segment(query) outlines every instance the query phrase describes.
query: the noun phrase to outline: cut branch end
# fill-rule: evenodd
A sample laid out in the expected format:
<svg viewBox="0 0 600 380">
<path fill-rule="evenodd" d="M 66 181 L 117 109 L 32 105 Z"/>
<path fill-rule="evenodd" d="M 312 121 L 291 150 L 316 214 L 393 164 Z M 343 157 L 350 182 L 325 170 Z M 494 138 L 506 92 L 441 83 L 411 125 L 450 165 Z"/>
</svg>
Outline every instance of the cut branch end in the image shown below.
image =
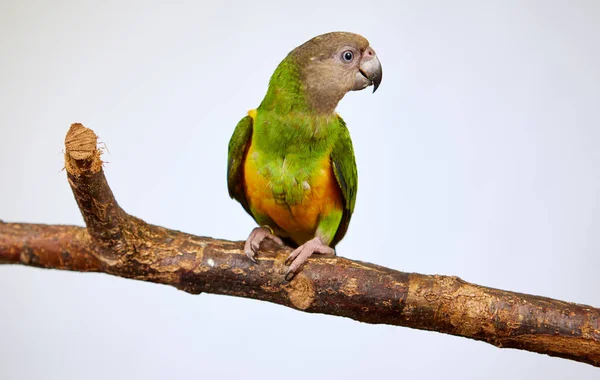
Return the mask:
<svg viewBox="0 0 600 380">
<path fill-rule="evenodd" d="M 92 173 L 96 173 L 102 169 L 101 150 L 97 148 L 97 136 L 92 130 L 79 123 L 74 123 L 71 126 L 65 138 L 65 166 L 68 172 L 75 175 L 81 174 L 86 171 L 90 171 Z"/>
</svg>

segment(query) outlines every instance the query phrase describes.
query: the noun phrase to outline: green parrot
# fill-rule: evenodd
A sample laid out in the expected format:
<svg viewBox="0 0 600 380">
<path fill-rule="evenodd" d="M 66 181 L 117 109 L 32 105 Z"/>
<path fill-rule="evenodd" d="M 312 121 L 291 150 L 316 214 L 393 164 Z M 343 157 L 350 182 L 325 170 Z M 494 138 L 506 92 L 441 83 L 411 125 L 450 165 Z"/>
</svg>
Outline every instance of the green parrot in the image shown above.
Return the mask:
<svg viewBox="0 0 600 380">
<path fill-rule="evenodd" d="M 229 142 L 227 175 L 229 195 L 238 201 L 259 225 L 250 234 L 245 243 L 245 254 L 254 262 L 262 240 L 269 239 L 281 245 L 286 244 L 295 248 L 286 261 L 290 265 L 285 277 L 289 281 L 311 254 L 335 254 L 335 246 L 345 235 L 354 209 L 358 185 L 356 164 L 350 135 L 343 120 L 335 111 L 337 104 L 347 92 L 361 90 L 373 84 L 374 93 L 382 79 L 382 68 L 375 52 L 363 36 L 345 32 L 332 32 L 315 37 L 291 51 L 279 65 L 271 77 L 266 95 L 260 105 L 239 121 Z"/>
</svg>

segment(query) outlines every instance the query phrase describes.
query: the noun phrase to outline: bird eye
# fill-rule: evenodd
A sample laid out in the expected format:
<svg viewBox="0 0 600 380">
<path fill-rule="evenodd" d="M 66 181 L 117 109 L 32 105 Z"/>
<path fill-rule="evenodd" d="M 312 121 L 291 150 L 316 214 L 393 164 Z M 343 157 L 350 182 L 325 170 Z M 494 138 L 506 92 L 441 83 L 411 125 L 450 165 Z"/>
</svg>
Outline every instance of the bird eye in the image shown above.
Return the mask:
<svg viewBox="0 0 600 380">
<path fill-rule="evenodd" d="M 344 62 L 349 63 L 353 61 L 354 55 L 352 51 L 349 50 L 342 53 L 342 58 Z"/>
</svg>

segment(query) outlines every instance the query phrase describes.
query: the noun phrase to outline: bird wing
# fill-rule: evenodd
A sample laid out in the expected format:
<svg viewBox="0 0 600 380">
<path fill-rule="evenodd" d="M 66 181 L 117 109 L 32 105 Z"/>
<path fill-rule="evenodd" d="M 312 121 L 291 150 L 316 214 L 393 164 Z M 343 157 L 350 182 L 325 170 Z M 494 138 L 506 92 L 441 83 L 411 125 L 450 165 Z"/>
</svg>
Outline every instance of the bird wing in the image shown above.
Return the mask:
<svg viewBox="0 0 600 380">
<path fill-rule="evenodd" d="M 333 147 L 330 157 L 334 174 L 344 199 L 344 208 L 341 222 L 330 246 L 334 247 L 343 238 L 346 233 L 355 205 L 358 183 L 358 176 L 355 158 L 352 143 L 349 132 L 343 119 L 338 116 L 338 118 L 341 130 L 340 135 Z"/>
<path fill-rule="evenodd" d="M 243 207 L 248 214 L 252 215 L 245 192 L 244 177 L 244 165 L 248 149 L 252 138 L 253 126 L 253 118 L 250 116 L 244 116 L 238 123 L 230 140 L 228 150 L 228 163 L 227 172 L 228 188 L 230 197 L 237 200 Z"/>
</svg>

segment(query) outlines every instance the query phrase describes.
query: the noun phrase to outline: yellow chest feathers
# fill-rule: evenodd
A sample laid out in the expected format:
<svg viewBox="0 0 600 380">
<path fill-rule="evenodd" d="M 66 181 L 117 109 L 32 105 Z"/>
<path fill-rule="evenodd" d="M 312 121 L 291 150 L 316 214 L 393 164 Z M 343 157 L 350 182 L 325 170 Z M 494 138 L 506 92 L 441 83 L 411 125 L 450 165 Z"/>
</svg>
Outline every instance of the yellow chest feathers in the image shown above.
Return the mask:
<svg viewBox="0 0 600 380">
<path fill-rule="evenodd" d="M 291 163 L 285 158 L 278 162 L 270 162 L 268 166 L 260 160 L 260 153 L 251 145 L 247 153 L 244 168 L 244 176 L 246 196 L 253 215 L 259 224 L 267 224 L 282 236 L 288 236 L 300 243 L 313 237 L 320 218 L 327 215 L 334 210 L 338 211 L 343 209 L 343 201 L 341 193 L 332 169 L 329 157 L 322 158 L 308 173 L 300 167 Z"/>
</svg>

